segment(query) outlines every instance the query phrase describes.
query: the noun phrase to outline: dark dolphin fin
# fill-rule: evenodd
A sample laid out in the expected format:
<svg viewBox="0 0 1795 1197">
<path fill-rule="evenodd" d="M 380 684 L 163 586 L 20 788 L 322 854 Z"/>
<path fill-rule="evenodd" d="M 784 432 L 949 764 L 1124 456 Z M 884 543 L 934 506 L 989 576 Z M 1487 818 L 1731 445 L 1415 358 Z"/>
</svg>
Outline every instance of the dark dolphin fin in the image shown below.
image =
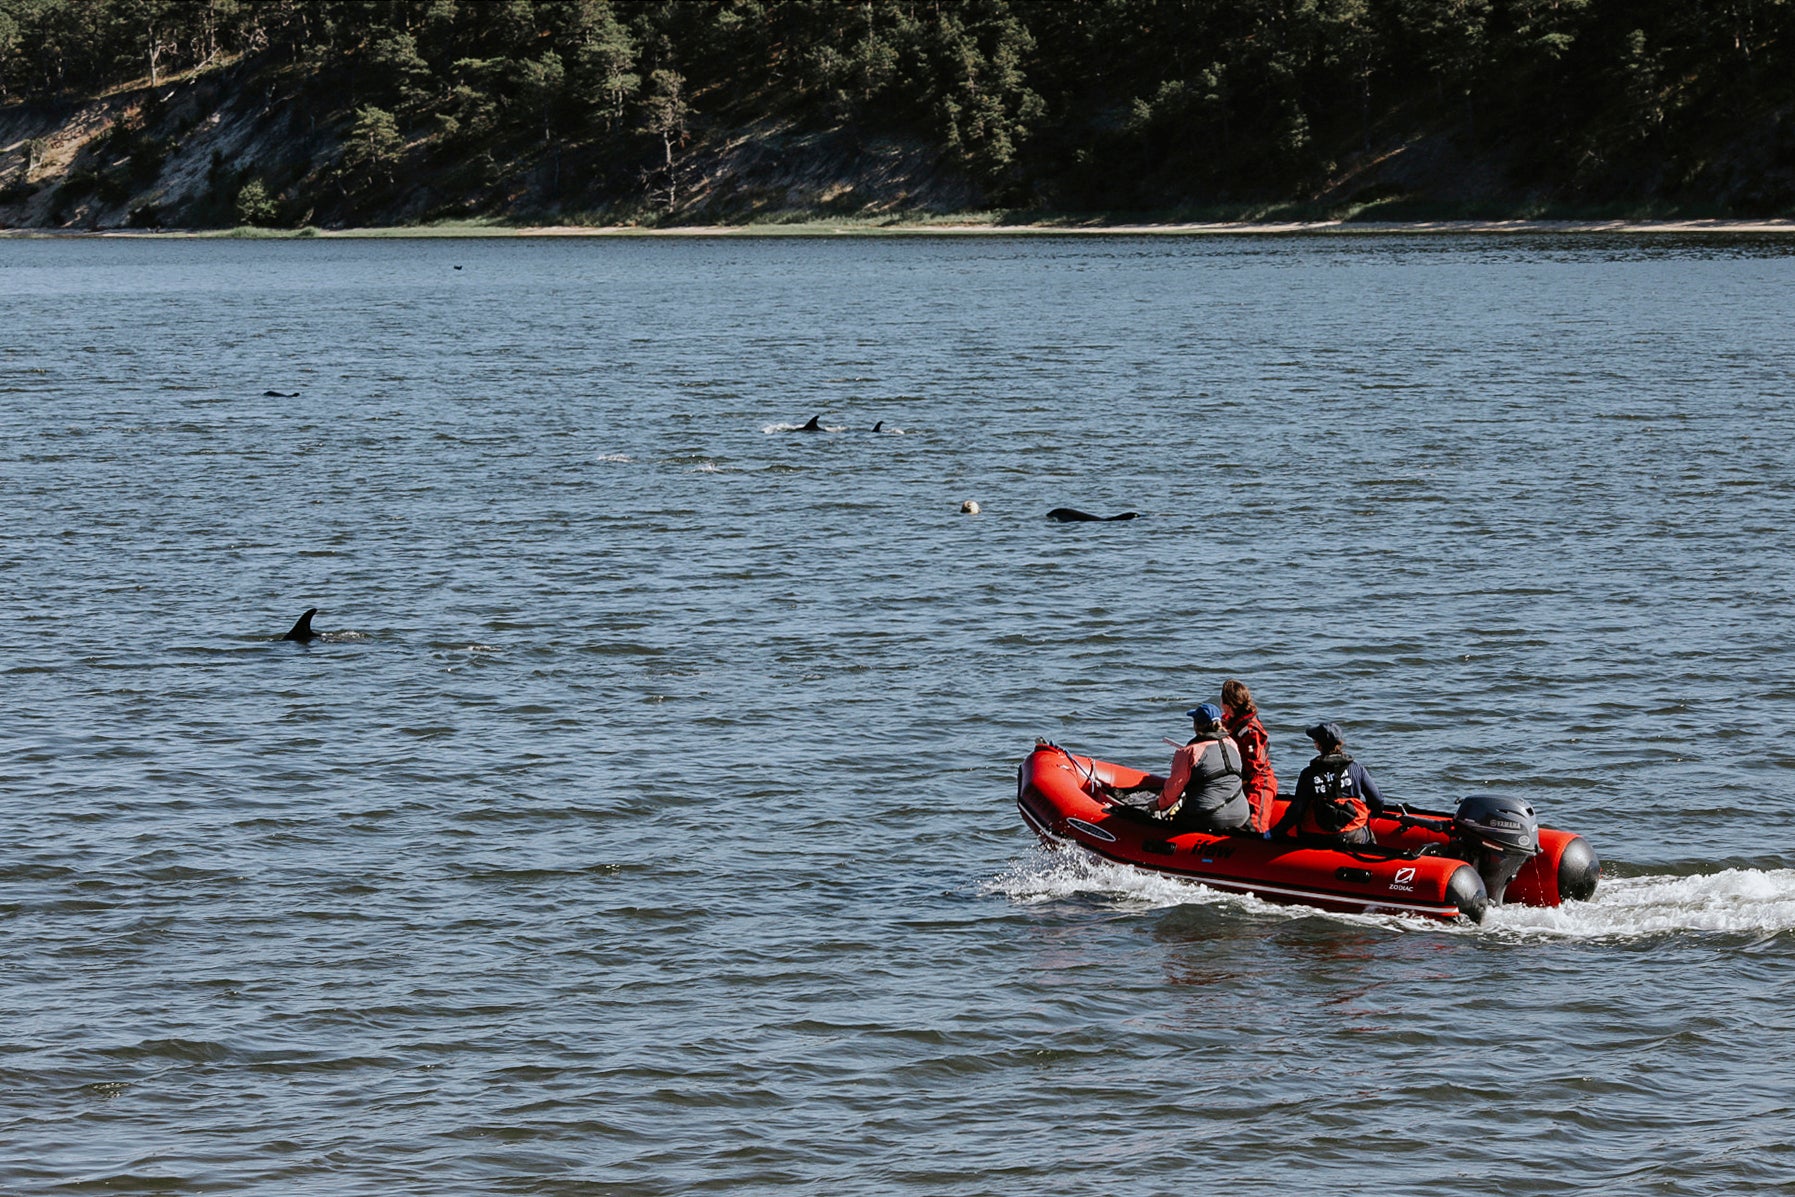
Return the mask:
<svg viewBox="0 0 1795 1197">
<path fill-rule="evenodd" d="M 299 397 L 300 392 L 285 393 L 274 390 L 265 390 L 264 397 L 292 398 Z"/>
<path fill-rule="evenodd" d="M 871 431 L 874 432 L 878 432 L 882 430 L 883 421 L 881 420 L 876 422 Z"/>
<path fill-rule="evenodd" d="M 1046 518 L 1059 522 L 1078 522 L 1097 521 L 1102 518 L 1080 510 L 1060 507 L 1049 511 Z"/>
<path fill-rule="evenodd" d="M 312 618 L 317 613 L 317 608 L 309 608 L 301 615 L 293 626 L 281 639 L 285 640 L 296 641 L 303 643 L 311 641 L 319 635 L 311 627 Z"/>
<path fill-rule="evenodd" d="M 802 431 L 817 432 L 823 431 L 820 425 L 820 415 L 814 416 L 804 425 L 798 430 Z"/>
</svg>

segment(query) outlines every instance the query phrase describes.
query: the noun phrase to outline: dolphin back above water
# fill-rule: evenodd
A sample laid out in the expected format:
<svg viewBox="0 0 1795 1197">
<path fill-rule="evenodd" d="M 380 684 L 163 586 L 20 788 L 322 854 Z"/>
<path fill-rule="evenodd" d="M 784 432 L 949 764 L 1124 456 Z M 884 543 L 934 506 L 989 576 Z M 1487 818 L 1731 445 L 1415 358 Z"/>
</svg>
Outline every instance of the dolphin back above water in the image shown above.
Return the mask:
<svg viewBox="0 0 1795 1197">
<path fill-rule="evenodd" d="M 1140 513 L 1130 511 L 1111 516 L 1101 516 L 1075 509 L 1060 507 L 1049 511 L 1046 518 L 1058 522 L 1104 522 L 1137 519 Z"/>
<path fill-rule="evenodd" d="M 780 429 L 801 432 L 824 433 L 838 433 L 850 430 L 839 426 L 826 426 L 821 424 L 821 418 L 820 414 L 810 418 L 805 424 L 797 426 L 783 425 L 776 427 Z M 883 432 L 883 419 L 874 424 L 870 430 L 874 432 Z M 771 431 L 776 429 L 767 429 Z"/>
<path fill-rule="evenodd" d="M 308 643 L 319 635 L 312 627 L 312 620 L 318 609 L 310 608 L 301 615 L 292 627 L 281 639 L 303 643 Z"/>
</svg>

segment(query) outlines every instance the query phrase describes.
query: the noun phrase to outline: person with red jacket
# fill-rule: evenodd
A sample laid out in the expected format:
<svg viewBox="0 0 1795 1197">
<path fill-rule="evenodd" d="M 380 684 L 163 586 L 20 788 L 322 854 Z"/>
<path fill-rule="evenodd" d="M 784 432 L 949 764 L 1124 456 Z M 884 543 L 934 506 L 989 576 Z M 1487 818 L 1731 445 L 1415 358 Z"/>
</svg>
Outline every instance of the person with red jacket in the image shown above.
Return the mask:
<svg viewBox="0 0 1795 1197">
<path fill-rule="evenodd" d="M 1220 688 L 1224 727 L 1239 746 L 1242 762 L 1242 781 L 1251 812 L 1249 829 L 1262 833 L 1270 830 L 1278 784 L 1269 756 L 1268 736 L 1258 716 L 1256 706 L 1247 685 L 1236 679 L 1227 679 Z"/>
</svg>

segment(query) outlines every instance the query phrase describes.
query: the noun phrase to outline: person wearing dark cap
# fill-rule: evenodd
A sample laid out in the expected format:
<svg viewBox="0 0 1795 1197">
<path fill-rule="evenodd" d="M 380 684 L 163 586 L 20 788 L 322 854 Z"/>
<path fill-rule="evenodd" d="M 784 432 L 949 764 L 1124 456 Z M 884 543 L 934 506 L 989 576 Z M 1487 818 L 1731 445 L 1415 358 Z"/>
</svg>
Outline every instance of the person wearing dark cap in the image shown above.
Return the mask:
<svg viewBox="0 0 1795 1197">
<path fill-rule="evenodd" d="M 1384 806 L 1380 792 L 1367 771 L 1345 752 L 1343 731 L 1336 722 L 1320 722 L 1306 731 L 1318 754 L 1300 773 L 1294 797 L 1277 826 L 1272 829 L 1274 835 L 1293 833 L 1302 839 L 1341 845 L 1369 844 L 1375 842 L 1369 824 L 1370 815 L 1381 813 Z"/>
<path fill-rule="evenodd" d="M 1160 817 L 1169 819 L 1174 830 L 1231 833 L 1248 828 L 1251 813 L 1243 790 L 1241 750 L 1221 725 L 1222 713 L 1218 706 L 1205 702 L 1187 713 L 1193 722 L 1193 738 L 1175 752 L 1168 776 L 1151 810 Z"/>
</svg>

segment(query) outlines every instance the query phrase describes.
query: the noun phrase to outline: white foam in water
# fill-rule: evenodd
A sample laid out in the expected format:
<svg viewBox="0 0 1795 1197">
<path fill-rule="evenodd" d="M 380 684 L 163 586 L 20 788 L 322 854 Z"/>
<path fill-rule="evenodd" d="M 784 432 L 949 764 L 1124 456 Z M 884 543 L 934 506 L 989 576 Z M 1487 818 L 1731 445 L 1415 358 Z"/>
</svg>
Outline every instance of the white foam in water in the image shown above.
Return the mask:
<svg viewBox="0 0 1795 1197">
<path fill-rule="evenodd" d="M 1010 870 L 981 886 L 982 892 L 1002 895 L 1020 904 L 1030 905 L 1074 898 L 1108 897 L 1117 908 L 1155 909 L 1189 904 L 1214 905 L 1301 916 L 1319 913 L 1311 908 L 1277 906 L 1248 895 L 1227 893 L 1195 883 L 1103 860 L 1076 849 L 1039 848 L 1031 858 L 1017 861 Z"/>
<path fill-rule="evenodd" d="M 1726 869 L 1709 875 L 1602 878 L 1591 902 L 1569 902 L 1557 908 L 1507 906 L 1491 910 L 1484 927 L 1522 935 L 1580 938 L 1630 938 L 1686 932 L 1778 933 L 1795 929 L 1795 870 Z"/>
<path fill-rule="evenodd" d="M 1212 893 L 1144 870 L 1111 864 L 1078 852 L 1041 848 L 1029 859 L 1015 862 L 1010 870 L 980 887 L 982 892 L 1002 895 L 1024 905 L 1102 893 L 1120 899 L 1144 900 L 1160 906 L 1168 896 L 1171 902 L 1191 901 L 1193 892 Z M 1146 890 L 1160 891 L 1149 899 Z"/>
<path fill-rule="evenodd" d="M 1371 923 L 1397 929 L 1422 929 L 1513 938 L 1625 939 L 1689 932 L 1772 934 L 1795 929 L 1795 869 L 1771 870 L 1729 869 L 1705 875 L 1603 878 L 1593 900 L 1548 908 L 1515 905 L 1490 908 L 1482 925 L 1443 923 L 1411 916 L 1339 914 L 1302 906 L 1277 905 L 1096 858 L 1075 850 L 1041 849 L 980 888 L 1025 906 L 1075 898 L 1106 897 L 1118 908 L 1154 909 L 1186 904 L 1221 905 L 1286 917 L 1324 917 L 1361 925 Z"/>
</svg>

